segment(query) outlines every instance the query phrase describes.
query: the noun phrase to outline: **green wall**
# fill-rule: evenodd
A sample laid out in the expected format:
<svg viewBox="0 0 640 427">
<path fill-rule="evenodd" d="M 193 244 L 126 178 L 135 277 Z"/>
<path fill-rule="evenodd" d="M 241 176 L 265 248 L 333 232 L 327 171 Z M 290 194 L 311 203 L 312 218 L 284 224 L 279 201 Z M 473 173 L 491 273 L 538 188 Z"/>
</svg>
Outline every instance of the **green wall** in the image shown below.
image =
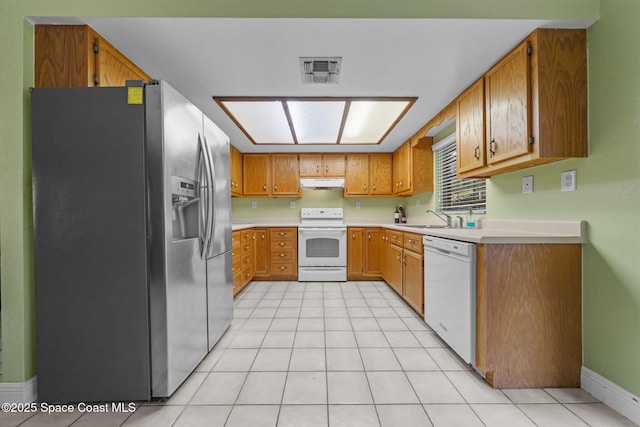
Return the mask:
<svg viewBox="0 0 640 427">
<path fill-rule="evenodd" d="M 3 377 L 5 381 L 24 381 L 36 374 L 33 320 L 33 288 L 29 116 L 28 88 L 33 82 L 33 39 L 31 26 L 24 21 L 23 16 L 211 16 L 269 17 L 422 17 L 600 19 L 589 31 L 589 82 L 590 158 L 566 161 L 492 178 L 488 184 L 489 216 L 509 218 L 585 219 L 589 222 L 588 237 L 584 252 L 584 365 L 637 395 L 640 395 L 640 335 L 637 331 L 640 320 L 640 269 L 637 260 L 640 249 L 640 234 L 636 231 L 633 217 L 640 212 L 640 163 L 639 146 L 640 52 L 637 47 L 640 40 L 640 2 L 632 0 L 484 0 L 481 9 L 475 8 L 476 0 L 443 1 L 439 0 L 384 1 L 380 0 L 331 0 L 321 3 L 292 0 L 231 2 L 220 0 L 186 0 L 179 2 L 164 0 L 115 1 L 77 0 L 0 0 L 0 50 L 3 54 L 0 72 L 0 243 L 1 252 Z M 578 170 L 578 191 L 571 193 L 560 193 L 559 172 L 570 169 Z M 388 207 L 397 203 L 392 199 L 361 199 L 362 209 L 370 207 L 376 216 L 386 217 Z M 290 199 L 257 203 L 278 215 L 295 216 L 288 206 Z M 414 199 L 421 198 L 421 206 L 432 202 L 430 193 L 406 199 L 410 217 L 420 214 Z M 535 176 L 535 193 L 521 195 L 521 177 L 531 174 Z M 346 199 L 342 202 L 349 216 L 364 217 L 351 205 L 356 199 Z M 239 212 L 251 211 L 239 198 L 233 202 Z M 299 202 L 300 206 L 320 201 L 305 194 Z"/>
</svg>

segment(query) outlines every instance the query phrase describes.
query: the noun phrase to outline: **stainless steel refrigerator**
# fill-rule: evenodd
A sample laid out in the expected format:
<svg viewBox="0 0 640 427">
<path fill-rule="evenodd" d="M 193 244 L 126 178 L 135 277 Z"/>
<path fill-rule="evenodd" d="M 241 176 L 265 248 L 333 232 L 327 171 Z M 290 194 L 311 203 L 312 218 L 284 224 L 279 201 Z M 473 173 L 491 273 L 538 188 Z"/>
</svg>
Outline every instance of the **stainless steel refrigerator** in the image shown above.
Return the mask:
<svg viewBox="0 0 640 427">
<path fill-rule="evenodd" d="M 170 396 L 200 362 L 229 326 L 233 315 L 229 170 L 229 138 L 204 114 L 166 82 L 146 85 L 132 81 L 128 87 L 100 88 L 45 88 L 31 89 L 37 368 L 38 399 L 42 402 L 113 401 L 146 400 Z"/>
</svg>

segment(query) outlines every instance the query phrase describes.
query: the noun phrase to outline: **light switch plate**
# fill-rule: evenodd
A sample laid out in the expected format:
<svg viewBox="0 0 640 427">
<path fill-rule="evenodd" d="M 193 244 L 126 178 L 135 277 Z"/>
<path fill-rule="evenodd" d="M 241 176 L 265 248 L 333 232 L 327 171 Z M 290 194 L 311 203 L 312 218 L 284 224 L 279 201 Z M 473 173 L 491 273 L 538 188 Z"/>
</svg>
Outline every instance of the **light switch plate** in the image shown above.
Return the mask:
<svg viewBox="0 0 640 427">
<path fill-rule="evenodd" d="M 251 203 L 251 207 L 252 209 L 256 209 L 257 207 L 257 203 L 256 201 L 252 201 Z"/>
<path fill-rule="evenodd" d="M 296 207 L 296 203 L 295 201 L 291 201 L 290 204 L 290 208 L 293 209 Z"/>
<path fill-rule="evenodd" d="M 534 191 L 534 177 L 532 176 L 524 176 L 522 182 L 522 194 L 531 193 Z"/>
<path fill-rule="evenodd" d="M 577 180 L 577 174 L 576 170 L 572 170 L 568 171 L 562 172 L 561 177 L 561 191 L 565 192 L 568 191 L 575 191 L 577 187 L 576 178 Z"/>
<path fill-rule="evenodd" d="M 421 203 L 420 199 L 416 199 L 415 204 L 416 206 L 420 206 L 421 204 Z"/>
<path fill-rule="evenodd" d="M 360 209 L 361 205 L 362 204 L 358 201 L 355 202 L 355 207 L 356 209 Z"/>
</svg>

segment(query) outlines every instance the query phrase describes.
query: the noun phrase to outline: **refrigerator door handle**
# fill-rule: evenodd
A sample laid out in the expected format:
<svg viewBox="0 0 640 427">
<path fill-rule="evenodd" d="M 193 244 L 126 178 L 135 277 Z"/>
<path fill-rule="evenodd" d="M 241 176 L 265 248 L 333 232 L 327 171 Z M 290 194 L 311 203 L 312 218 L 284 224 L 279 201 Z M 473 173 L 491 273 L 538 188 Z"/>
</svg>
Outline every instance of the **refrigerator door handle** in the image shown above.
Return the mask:
<svg viewBox="0 0 640 427">
<path fill-rule="evenodd" d="M 214 196 L 213 192 L 215 188 L 212 163 L 209 146 L 205 137 L 203 135 L 202 140 L 202 145 L 205 161 L 207 177 L 207 196 L 205 201 L 208 214 L 207 218 L 206 237 L 206 244 L 203 250 L 204 255 L 203 260 L 209 257 L 211 242 L 213 238 L 213 229 L 215 225 L 214 217 L 213 202 Z"/>
<path fill-rule="evenodd" d="M 214 218 L 215 212 L 215 195 L 216 185 L 215 180 L 213 160 L 210 155 L 211 151 L 206 137 L 203 137 L 206 150 L 209 157 L 209 173 L 210 179 L 209 183 L 210 195 L 208 202 L 211 215 L 211 221 L 209 231 L 209 243 L 207 249 L 207 257 L 209 256 L 211 243 L 215 235 L 215 226 L 216 226 Z"/>
<path fill-rule="evenodd" d="M 200 225 L 201 259 L 206 259 L 207 250 L 209 243 L 209 218 L 210 214 L 209 207 L 210 190 L 209 183 L 210 175 L 208 169 L 208 159 L 206 153 L 207 150 L 204 144 L 202 137 L 198 134 L 198 143 L 200 151 L 198 169 L 198 176 L 200 180 L 199 186 L 200 190 L 200 200 L 201 204 L 200 209 Z"/>
</svg>

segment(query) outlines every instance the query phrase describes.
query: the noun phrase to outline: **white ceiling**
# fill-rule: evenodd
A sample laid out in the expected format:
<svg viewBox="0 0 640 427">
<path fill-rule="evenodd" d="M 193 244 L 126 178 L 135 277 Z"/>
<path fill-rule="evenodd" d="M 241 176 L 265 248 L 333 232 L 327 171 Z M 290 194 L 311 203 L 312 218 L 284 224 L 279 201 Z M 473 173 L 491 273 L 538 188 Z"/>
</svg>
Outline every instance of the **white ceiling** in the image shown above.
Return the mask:
<svg viewBox="0 0 640 427">
<path fill-rule="evenodd" d="M 559 22 L 540 20 L 391 19 L 251 19 L 229 18 L 32 18 L 33 23 L 87 23 L 107 39 L 154 78 L 166 80 L 200 108 L 229 135 L 233 144 L 243 152 L 312 151 L 393 151 L 404 142 L 517 43 L 537 27 L 587 27 L 591 22 Z M 212 99 L 213 96 L 417 96 L 418 100 L 401 121 L 380 145 L 337 147 L 323 145 L 301 146 L 254 146 Z M 327 85 L 302 85 L 299 62 L 300 56 L 342 56 L 340 83 Z"/>
</svg>

